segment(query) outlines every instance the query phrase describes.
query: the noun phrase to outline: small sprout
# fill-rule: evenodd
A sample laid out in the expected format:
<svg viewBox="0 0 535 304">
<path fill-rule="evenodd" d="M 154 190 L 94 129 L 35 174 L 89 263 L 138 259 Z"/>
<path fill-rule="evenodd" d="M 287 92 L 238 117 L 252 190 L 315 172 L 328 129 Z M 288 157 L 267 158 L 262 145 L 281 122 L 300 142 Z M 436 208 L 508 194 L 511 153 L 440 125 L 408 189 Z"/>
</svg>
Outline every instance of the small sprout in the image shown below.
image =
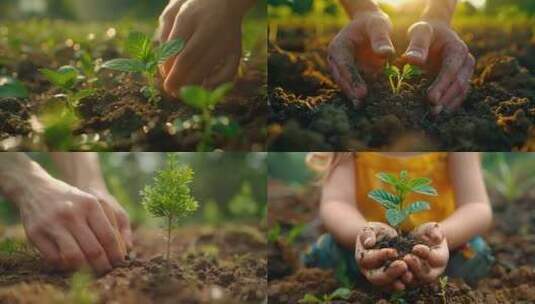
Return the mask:
<svg viewBox="0 0 535 304">
<path fill-rule="evenodd" d="M 86 272 L 76 272 L 72 277 L 70 281 L 70 290 L 68 294 L 68 302 L 72 303 L 81 304 L 93 304 L 98 302 L 98 297 L 89 289 L 92 279 L 91 275 Z"/>
<path fill-rule="evenodd" d="M 404 65 L 402 71 L 396 66 L 392 65 L 387 62 L 386 66 L 384 71 L 389 81 L 390 86 L 394 95 L 399 95 L 403 86 L 406 86 L 410 87 L 410 85 L 403 81 L 412 79 L 422 74 L 422 71 L 417 67 L 413 65 L 407 64 Z"/>
<path fill-rule="evenodd" d="M 81 49 L 77 54 L 78 61 L 77 62 L 77 66 L 83 73 L 87 79 L 87 83 L 91 84 L 98 81 L 97 73 L 100 67 L 97 63 L 101 60 L 94 60 L 90 53 Z"/>
<path fill-rule="evenodd" d="M 273 243 L 277 242 L 280 238 L 281 234 L 281 227 L 279 223 L 276 223 L 274 227 L 269 230 L 268 233 L 267 237 L 269 242 Z"/>
<path fill-rule="evenodd" d="M 400 225 L 412 214 L 422 212 L 430 209 L 430 204 L 425 201 L 416 201 L 406 207 L 405 201 L 408 194 L 412 192 L 430 196 L 437 196 L 438 194 L 435 188 L 430 185 L 432 181 L 428 178 L 422 177 L 410 179 L 407 171 L 401 171 L 399 178 L 389 173 L 380 172 L 376 176 L 379 180 L 390 185 L 395 189 L 395 194 L 383 189 L 376 189 L 369 192 L 368 197 L 374 200 L 386 209 L 385 216 L 389 224 L 400 232 Z"/>
<path fill-rule="evenodd" d="M 312 294 L 305 294 L 305 296 L 297 303 L 304 304 L 316 304 L 314 303 L 322 304 L 326 304 L 330 303 L 335 300 L 348 300 L 351 296 L 351 290 L 347 288 L 338 288 L 330 294 L 326 295 L 321 296 L 323 297 L 318 297 Z"/>
<path fill-rule="evenodd" d="M 232 88 L 232 85 L 227 83 L 220 86 L 213 91 L 210 92 L 199 86 L 188 86 L 182 88 L 180 94 L 184 102 L 190 106 L 201 111 L 202 113 L 202 121 L 204 128 L 202 139 L 198 147 L 198 152 L 207 151 L 212 141 L 213 121 L 212 114 L 216 104 L 218 104 Z"/>
<path fill-rule="evenodd" d="M 199 204 L 191 194 L 190 184 L 193 180 L 194 171 L 187 166 L 180 165 L 176 154 L 168 154 L 165 168 L 157 172 L 152 185 L 146 186 L 142 192 L 142 203 L 147 211 L 154 217 L 164 217 L 167 221 L 167 246 L 166 261 L 170 264 L 170 255 L 171 233 L 172 229 L 179 221 L 197 210 Z"/>
<path fill-rule="evenodd" d="M 75 109 L 81 99 L 92 95 L 97 91 L 94 89 L 83 89 L 76 92 L 76 87 L 80 81 L 85 80 L 84 76 L 80 74 L 79 70 L 71 66 L 63 66 L 56 71 L 48 69 L 40 69 L 41 74 L 51 83 L 62 91 L 62 93 L 55 96 L 65 98 L 67 105 L 71 110 Z"/>
<path fill-rule="evenodd" d="M 28 98 L 28 90 L 21 82 L 14 78 L 5 76 L 0 76 L 0 98 L 10 97 L 19 98 Z"/>
<path fill-rule="evenodd" d="M 184 42 L 180 39 L 171 40 L 157 47 L 153 47 L 151 40 L 143 34 L 138 32 L 133 32 L 128 36 L 125 46 L 126 53 L 133 57 L 132 59 L 126 58 L 119 58 L 108 61 L 103 64 L 102 68 L 125 72 L 141 73 L 148 81 L 148 85 L 142 89 L 143 94 L 148 98 L 149 102 L 155 103 L 162 99 L 156 86 L 156 75 L 158 71 L 158 65 L 166 62 L 167 60 L 181 52 L 184 46 Z"/>
<path fill-rule="evenodd" d="M 440 290 L 439 295 L 441 298 L 443 304 L 447 304 L 447 296 L 446 298 L 447 290 L 448 280 L 448 276 L 442 276 L 439 280 Z"/>
<path fill-rule="evenodd" d="M 242 184 L 241 190 L 229 201 L 228 208 L 231 214 L 235 217 L 241 218 L 246 217 L 252 217 L 258 213 L 258 205 L 253 196 L 251 186 L 247 181 Z"/>
<path fill-rule="evenodd" d="M 44 141 L 48 148 L 54 151 L 69 151 L 77 148 L 75 135 L 73 135 L 73 131 L 79 123 L 79 119 L 74 112 L 69 110 L 65 111 L 65 108 L 56 104 L 52 104 L 47 106 L 39 116 L 39 120 L 42 124 L 42 129 Z"/>
</svg>

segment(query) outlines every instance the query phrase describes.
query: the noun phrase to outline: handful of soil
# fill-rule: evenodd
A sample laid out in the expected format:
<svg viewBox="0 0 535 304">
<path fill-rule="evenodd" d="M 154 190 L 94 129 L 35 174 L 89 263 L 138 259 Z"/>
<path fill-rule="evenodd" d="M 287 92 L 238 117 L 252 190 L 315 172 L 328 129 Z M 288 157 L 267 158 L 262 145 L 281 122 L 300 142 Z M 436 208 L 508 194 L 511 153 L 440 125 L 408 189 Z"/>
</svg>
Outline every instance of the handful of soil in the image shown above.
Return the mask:
<svg viewBox="0 0 535 304">
<path fill-rule="evenodd" d="M 377 241 L 373 249 L 377 249 L 390 248 L 396 249 L 397 253 L 398 253 L 397 257 L 387 260 L 384 265 L 386 269 L 392 263 L 397 260 L 403 259 L 404 256 L 412 252 L 413 247 L 418 244 L 429 245 L 420 240 L 418 240 L 409 234 L 403 234 L 394 238 L 385 238 L 379 241 Z"/>
</svg>

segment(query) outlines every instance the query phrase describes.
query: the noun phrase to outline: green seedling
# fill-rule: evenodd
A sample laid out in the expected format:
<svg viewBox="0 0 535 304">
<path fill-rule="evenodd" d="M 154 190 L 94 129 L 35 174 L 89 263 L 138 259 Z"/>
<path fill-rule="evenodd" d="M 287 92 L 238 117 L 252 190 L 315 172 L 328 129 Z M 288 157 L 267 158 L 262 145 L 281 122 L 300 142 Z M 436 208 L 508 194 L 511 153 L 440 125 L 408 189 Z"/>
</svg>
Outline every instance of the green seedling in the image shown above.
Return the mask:
<svg viewBox="0 0 535 304">
<path fill-rule="evenodd" d="M 232 84 L 223 84 L 213 91 L 209 91 L 199 86 L 188 86 L 182 88 L 180 94 L 184 102 L 190 106 L 202 112 L 203 135 L 200 143 L 198 147 L 198 152 L 207 151 L 212 141 L 213 121 L 213 113 L 216 104 L 218 104 L 232 88 Z"/>
<path fill-rule="evenodd" d="M 500 153 L 494 155 L 493 163 L 485 169 L 485 179 L 490 189 L 494 189 L 496 191 L 509 203 L 516 201 L 528 192 L 535 187 L 535 177 L 532 173 L 535 168 L 535 162 L 530 158 L 512 158 L 508 160 L 504 154 Z"/>
<path fill-rule="evenodd" d="M 312 294 L 305 294 L 305 296 L 297 303 L 304 304 L 327 304 L 333 302 L 331 301 L 340 300 L 348 300 L 351 296 L 351 290 L 347 288 L 339 288 L 330 294 L 319 297 L 318 297 Z"/>
<path fill-rule="evenodd" d="M 0 242 L 0 255 L 6 256 L 25 255 L 29 255 L 33 253 L 33 250 L 31 246 L 27 243 L 21 240 L 20 240 L 8 238 L 1 241 Z"/>
<path fill-rule="evenodd" d="M 0 98 L 12 97 L 17 98 L 28 98 L 28 90 L 21 82 L 14 78 L 6 76 L 0 76 Z"/>
<path fill-rule="evenodd" d="M 447 297 L 446 297 L 448 281 L 448 276 L 442 276 L 439 280 L 440 291 L 438 295 L 440 296 L 443 304 L 447 304 Z"/>
<path fill-rule="evenodd" d="M 239 192 L 230 200 L 228 204 L 228 208 L 230 212 L 233 216 L 237 218 L 252 217 L 258 214 L 259 208 L 258 204 L 253 197 L 252 192 L 251 186 L 248 182 L 244 182 Z"/>
<path fill-rule="evenodd" d="M 158 70 L 158 65 L 165 63 L 167 60 L 181 52 L 184 46 L 183 40 L 179 39 L 172 40 L 162 44 L 158 47 L 154 47 L 149 38 L 143 34 L 138 32 L 133 32 L 128 36 L 125 47 L 126 52 L 134 58 L 119 58 L 108 61 L 103 64 L 102 68 L 125 72 L 140 73 L 148 80 L 148 86 L 142 87 L 142 93 L 148 98 L 149 102 L 155 103 L 162 99 L 156 86 L 156 77 Z"/>
<path fill-rule="evenodd" d="M 384 70 L 387 77 L 389 81 L 390 86 L 394 95 L 399 95 L 403 86 L 411 88 L 409 84 L 404 81 L 409 80 L 414 78 L 422 74 L 422 71 L 414 65 L 406 64 L 404 65 L 402 70 L 396 66 L 392 65 L 387 62 Z"/>
<path fill-rule="evenodd" d="M 76 55 L 78 59 L 77 63 L 77 67 L 82 71 L 86 78 L 87 83 L 92 84 L 98 81 L 97 73 L 100 68 L 99 61 L 101 64 L 101 60 L 94 60 L 90 53 L 81 49 Z"/>
<path fill-rule="evenodd" d="M 41 74 L 50 82 L 62 92 L 58 94 L 54 97 L 65 99 L 68 107 L 72 110 L 76 108 L 80 100 L 95 93 L 96 89 L 84 89 L 77 91 L 76 88 L 81 81 L 86 78 L 80 74 L 79 70 L 71 66 L 64 66 L 55 71 L 48 69 L 40 69 Z"/>
<path fill-rule="evenodd" d="M 386 209 L 385 216 L 388 222 L 392 227 L 396 228 L 399 235 L 401 224 L 412 214 L 422 212 L 430 209 L 430 204 L 425 201 L 416 201 L 410 204 L 405 203 L 409 193 L 417 193 L 430 196 L 437 196 L 438 194 L 435 188 L 431 186 L 432 179 L 421 177 L 410 179 L 406 170 L 400 172 L 399 178 L 392 174 L 382 172 L 377 174 L 376 177 L 383 182 L 392 186 L 394 190 L 394 194 L 384 189 L 376 189 L 369 192 L 368 197 L 374 200 Z"/>
<path fill-rule="evenodd" d="M 89 288 L 92 281 L 92 278 L 90 274 L 86 272 L 76 272 L 72 277 L 70 281 L 70 289 L 68 294 L 66 303 L 87 304 L 93 304 L 98 302 L 98 296 L 93 292 Z"/>
<path fill-rule="evenodd" d="M 197 210 L 199 204 L 191 194 L 190 184 L 193 180 L 194 171 L 188 166 L 180 165 L 176 154 L 168 154 L 165 168 L 157 172 L 152 185 L 146 186 L 142 192 L 142 203 L 149 214 L 155 217 L 162 217 L 166 219 L 167 233 L 167 244 L 166 261 L 170 264 L 170 246 L 172 238 L 171 233 L 173 228 L 177 225 L 179 221 Z"/>
</svg>

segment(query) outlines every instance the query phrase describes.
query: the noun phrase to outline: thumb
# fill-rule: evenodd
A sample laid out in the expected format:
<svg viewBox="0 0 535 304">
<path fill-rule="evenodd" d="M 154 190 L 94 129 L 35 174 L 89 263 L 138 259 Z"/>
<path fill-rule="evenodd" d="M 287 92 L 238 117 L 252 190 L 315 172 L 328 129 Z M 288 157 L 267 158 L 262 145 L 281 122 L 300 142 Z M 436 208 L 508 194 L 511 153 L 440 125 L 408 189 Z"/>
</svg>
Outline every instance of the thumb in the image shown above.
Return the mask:
<svg viewBox="0 0 535 304">
<path fill-rule="evenodd" d="M 120 251 L 123 257 L 127 254 L 127 253 L 125 241 L 121 234 L 119 230 L 119 226 L 114 212 L 112 208 L 106 203 L 99 199 L 100 204 L 102 207 L 106 216 L 113 228 L 114 236 L 118 241 Z"/>
<path fill-rule="evenodd" d="M 370 19 L 368 23 L 366 28 L 373 52 L 378 55 L 386 57 L 391 56 L 395 54 L 395 49 L 392 42 L 390 38 L 391 24 L 388 19 L 380 17 L 375 17 Z"/>
<path fill-rule="evenodd" d="M 409 45 L 406 51 L 403 56 L 404 59 L 411 64 L 422 65 L 427 61 L 429 50 L 433 37 L 433 27 L 426 22 L 419 22 L 414 24 L 409 28 L 408 33 L 410 41 Z"/>
</svg>

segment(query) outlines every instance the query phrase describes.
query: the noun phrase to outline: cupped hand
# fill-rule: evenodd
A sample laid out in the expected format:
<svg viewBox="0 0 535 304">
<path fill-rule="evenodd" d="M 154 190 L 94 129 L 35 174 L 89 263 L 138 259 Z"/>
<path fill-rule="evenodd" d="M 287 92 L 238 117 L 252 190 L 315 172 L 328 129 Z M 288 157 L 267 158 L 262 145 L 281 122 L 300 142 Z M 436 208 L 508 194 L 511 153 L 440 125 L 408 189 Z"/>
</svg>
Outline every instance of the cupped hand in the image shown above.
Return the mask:
<svg viewBox="0 0 535 304">
<path fill-rule="evenodd" d="M 470 80 L 473 74 L 476 60 L 470 52 L 466 44 L 446 22 L 437 20 L 429 20 L 415 23 L 409 29 L 409 35 L 410 43 L 403 57 L 407 62 L 417 65 L 424 66 L 430 69 L 438 72 L 438 76 L 428 90 L 428 99 L 433 105 L 433 113 L 438 114 L 444 109 L 451 111 L 458 109 L 464 101 L 470 87 Z"/>
<path fill-rule="evenodd" d="M 403 278 L 403 283 L 410 285 L 426 284 L 434 281 L 443 273 L 447 266 L 449 258 L 449 250 L 447 240 L 438 223 L 431 222 L 422 225 L 416 228 L 411 234 L 417 239 L 422 241 L 428 245 L 419 244 L 414 246 L 411 253 L 402 258 L 407 264 L 409 268 L 409 274 Z"/>
<path fill-rule="evenodd" d="M 120 235 L 116 231 L 106 214 L 106 203 L 102 203 L 97 197 L 58 180 L 48 177 L 47 179 L 31 186 L 25 193 L 19 196 L 17 204 L 20 209 L 22 221 L 28 238 L 37 248 L 45 261 L 55 268 L 64 271 L 73 271 L 87 265 L 91 267 L 96 273 L 100 274 L 110 271 L 113 266 L 122 265 L 126 253 L 121 243 Z"/>
<path fill-rule="evenodd" d="M 164 88 L 167 93 L 175 96 L 181 87 L 189 85 L 203 85 L 210 88 L 226 82 L 232 81 L 237 73 L 242 53 L 241 36 L 242 38 L 241 25 L 243 16 L 249 5 L 250 0 L 172 0 L 167 6 L 160 17 L 159 42 L 165 42 L 179 38 L 185 41 L 185 47 L 178 55 L 168 60 L 160 69 L 164 82 Z"/>
<path fill-rule="evenodd" d="M 328 63 L 333 77 L 344 93 L 357 107 L 361 104 L 368 91 L 365 82 L 362 77 L 361 73 L 373 73 L 381 70 L 384 65 L 387 58 L 395 53 L 394 47 L 391 41 L 390 34 L 392 27 L 389 17 L 381 11 L 374 10 L 372 11 L 363 11 L 356 14 L 353 21 L 341 30 L 331 42 L 328 48 Z"/>
<path fill-rule="evenodd" d="M 392 248 L 372 249 L 375 246 L 376 242 L 386 238 L 394 238 L 398 235 L 394 229 L 386 224 L 378 222 L 370 222 L 359 231 L 356 241 L 355 258 L 362 274 L 366 277 L 368 281 L 374 285 L 380 286 L 386 289 L 403 290 L 405 286 L 400 279 L 408 269 L 407 264 L 401 260 L 396 260 L 386 267 L 384 265 L 386 261 L 396 258 L 398 255 L 396 250 Z"/>
</svg>

